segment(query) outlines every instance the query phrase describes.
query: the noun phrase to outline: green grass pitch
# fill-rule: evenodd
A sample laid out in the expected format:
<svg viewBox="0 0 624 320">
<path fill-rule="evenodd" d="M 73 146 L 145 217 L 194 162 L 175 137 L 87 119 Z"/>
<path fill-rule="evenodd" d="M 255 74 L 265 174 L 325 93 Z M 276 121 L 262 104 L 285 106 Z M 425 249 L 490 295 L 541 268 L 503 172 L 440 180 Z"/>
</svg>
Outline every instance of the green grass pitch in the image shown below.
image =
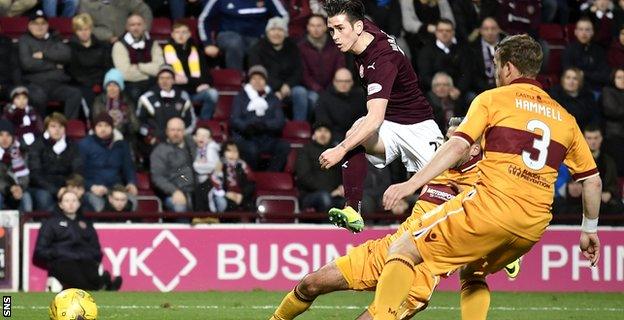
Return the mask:
<svg viewBox="0 0 624 320">
<path fill-rule="evenodd" d="M 275 307 L 281 300 L 284 294 L 280 292 L 252 291 L 254 292 L 193 292 L 181 293 L 97 292 L 92 293 L 99 307 L 99 319 L 139 319 L 143 320 L 156 319 L 185 319 L 268 319 Z M 544 319 L 601 319 L 624 319 L 624 293 L 609 294 L 605 293 L 503 293 L 493 292 L 491 308 L 489 319 L 539 320 Z M 354 319 L 360 314 L 373 297 L 372 293 L 352 292 L 339 292 L 320 297 L 309 311 L 297 319 Z M 54 294 L 44 293 L 12 293 L 12 319 L 47 319 L 47 307 Z M 414 319 L 459 319 L 459 295 L 455 292 L 436 292 L 428 309 L 417 315 Z"/>
</svg>

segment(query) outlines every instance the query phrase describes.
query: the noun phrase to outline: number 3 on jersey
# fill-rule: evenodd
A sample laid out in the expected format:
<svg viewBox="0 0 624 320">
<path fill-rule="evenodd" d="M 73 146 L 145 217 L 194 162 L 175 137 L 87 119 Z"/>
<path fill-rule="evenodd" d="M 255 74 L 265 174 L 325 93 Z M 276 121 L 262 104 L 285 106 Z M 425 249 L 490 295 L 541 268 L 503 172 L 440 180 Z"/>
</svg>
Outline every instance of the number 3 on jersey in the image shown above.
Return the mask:
<svg viewBox="0 0 624 320">
<path fill-rule="evenodd" d="M 548 148 L 550 144 L 550 140 L 551 134 L 550 128 L 543 122 L 538 120 L 532 120 L 527 123 L 527 130 L 537 134 L 536 130 L 541 130 L 542 134 L 542 138 L 534 138 L 532 147 L 539 151 L 537 160 L 531 159 L 531 152 L 523 150 L 522 154 L 522 158 L 525 165 L 531 169 L 536 170 L 540 170 L 545 166 L 548 154 Z"/>
</svg>

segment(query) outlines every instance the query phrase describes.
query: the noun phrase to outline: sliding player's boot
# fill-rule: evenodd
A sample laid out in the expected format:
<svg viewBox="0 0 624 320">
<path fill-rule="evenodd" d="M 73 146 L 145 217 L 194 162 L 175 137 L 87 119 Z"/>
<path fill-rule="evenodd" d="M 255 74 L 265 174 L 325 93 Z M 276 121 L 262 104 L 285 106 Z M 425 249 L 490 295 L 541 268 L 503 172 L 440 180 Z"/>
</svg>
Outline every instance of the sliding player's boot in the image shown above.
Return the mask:
<svg viewBox="0 0 624 320">
<path fill-rule="evenodd" d="M 333 208 L 329 210 L 329 218 L 332 223 L 339 227 L 344 228 L 352 232 L 357 233 L 363 230 L 364 222 L 360 214 L 350 206 L 346 206 L 345 208 L 341 209 L 337 208 Z"/>
<path fill-rule="evenodd" d="M 521 258 L 520 258 L 505 266 L 504 269 L 509 279 L 515 279 L 518 275 L 520 271 L 520 266 Z"/>
</svg>

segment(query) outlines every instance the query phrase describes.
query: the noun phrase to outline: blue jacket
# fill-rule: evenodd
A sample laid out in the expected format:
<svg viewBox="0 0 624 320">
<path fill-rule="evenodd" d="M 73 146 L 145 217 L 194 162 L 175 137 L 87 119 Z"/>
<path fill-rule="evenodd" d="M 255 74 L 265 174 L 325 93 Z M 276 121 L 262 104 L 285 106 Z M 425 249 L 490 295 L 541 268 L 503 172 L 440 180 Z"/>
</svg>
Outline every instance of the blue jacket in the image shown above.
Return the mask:
<svg viewBox="0 0 624 320">
<path fill-rule="evenodd" d="M 259 138 L 265 136 L 280 137 L 283 128 L 285 124 L 285 118 L 281 106 L 281 102 L 273 93 L 269 93 L 266 97 L 269 106 L 264 115 L 260 117 L 256 115 L 254 111 L 248 111 L 247 109 L 250 99 L 245 91 L 241 90 L 235 97 L 232 104 L 232 112 L 230 120 L 233 136 L 239 138 Z"/>
<path fill-rule="evenodd" d="M 127 142 L 122 140 L 113 141 L 110 147 L 105 146 L 104 142 L 93 134 L 86 137 L 79 142 L 79 148 L 83 163 L 83 175 L 85 179 L 85 186 L 86 190 L 90 189 L 92 185 L 103 185 L 110 188 L 116 184 L 122 184 L 124 185 L 129 183 L 136 184 L 135 168 L 132 160 L 129 146 Z"/>
<path fill-rule="evenodd" d="M 200 38 L 204 46 L 213 44 L 212 36 L 214 32 L 231 31 L 250 37 L 259 37 L 265 33 L 265 27 L 268 20 L 277 15 L 288 19 L 288 12 L 280 0 L 267 0 L 263 1 L 251 0 L 209 0 L 206 4 L 198 19 L 198 26 Z"/>
</svg>

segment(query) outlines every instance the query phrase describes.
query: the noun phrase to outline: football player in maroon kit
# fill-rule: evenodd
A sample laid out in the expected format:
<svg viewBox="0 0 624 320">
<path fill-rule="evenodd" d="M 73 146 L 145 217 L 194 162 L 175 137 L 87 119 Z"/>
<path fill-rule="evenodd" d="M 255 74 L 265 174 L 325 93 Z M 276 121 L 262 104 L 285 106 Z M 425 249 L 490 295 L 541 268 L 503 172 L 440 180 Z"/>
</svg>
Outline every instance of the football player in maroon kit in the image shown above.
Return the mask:
<svg viewBox="0 0 624 320">
<path fill-rule="evenodd" d="M 408 172 L 416 172 L 430 160 L 438 147 L 443 143 L 443 137 L 433 118 L 432 108 L 419 87 L 418 79 L 411 65 L 410 61 L 396 43 L 394 37 L 390 36 L 364 17 L 364 6 L 360 0 L 327 0 L 324 6 L 328 16 L 328 28 L 334 42 L 343 53 L 354 53 L 358 72 L 367 93 L 367 115 L 356 121 L 346 135 L 345 139 L 335 147 L 329 149 L 322 153 L 319 159 L 322 168 L 329 168 L 340 163 L 344 159 L 342 166 L 346 203 L 345 208 L 332 208 L 329 213 L 332 222 L 353 232 L 360 232 L 363 228 L 364 224 L 359 212 L 363 189 L 363 184 L 367 170 L 366 158 L 378 168 L 383 168 L 400 156 Z"/>
</svg>

